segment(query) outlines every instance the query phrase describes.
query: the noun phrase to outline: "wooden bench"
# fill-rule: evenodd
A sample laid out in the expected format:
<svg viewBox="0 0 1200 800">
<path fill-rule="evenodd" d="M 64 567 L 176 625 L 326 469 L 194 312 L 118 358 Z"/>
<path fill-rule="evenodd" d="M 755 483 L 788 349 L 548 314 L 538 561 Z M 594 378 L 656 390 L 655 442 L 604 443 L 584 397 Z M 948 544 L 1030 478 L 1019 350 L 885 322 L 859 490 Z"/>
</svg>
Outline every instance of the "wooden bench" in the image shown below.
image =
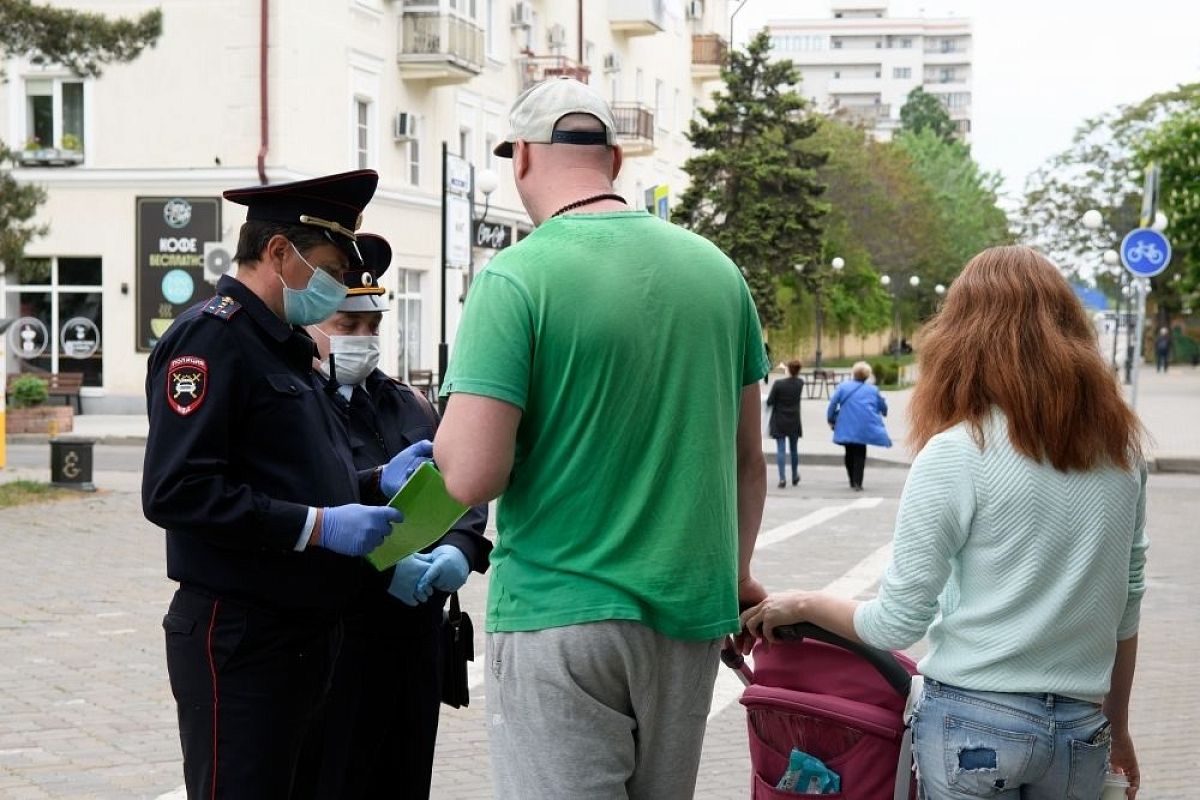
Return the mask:
<svg viewBox="0 0 1200 800">
<path fill-rule="evenodd" d="M 77 413 L 82 413 L 80 390 L 82 386 L 84 375 L 78 372 L 58 373 L 9 373 L 7 377 L 6 396 L 11 396 L 13 382 L 21 377 L 31 376 L 44 381 L 47 385 L 48 394 L 50 398 L 62 397 L 65 405 L 71 405 L 73 400 Z"/>
</svg>

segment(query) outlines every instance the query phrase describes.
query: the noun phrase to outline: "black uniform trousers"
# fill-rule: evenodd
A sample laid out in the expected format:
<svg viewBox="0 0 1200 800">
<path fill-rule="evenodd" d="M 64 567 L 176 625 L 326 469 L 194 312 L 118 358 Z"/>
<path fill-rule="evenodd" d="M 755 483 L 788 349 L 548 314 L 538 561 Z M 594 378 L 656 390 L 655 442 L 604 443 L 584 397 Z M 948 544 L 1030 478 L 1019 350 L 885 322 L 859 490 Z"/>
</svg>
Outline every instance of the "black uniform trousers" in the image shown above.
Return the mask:
<svg viewBox="0 0 1200 800">
<path fill-rule="evenodd" d="M 282 612 L 253 607 L 225 598 L 217 598 L 185 585 L 178 589 L 163 620 L 170 685 L 176 701 L 188 797 L 193 800 L 224 799 L 284 800 L 298 796 L 293 780 L 306 736 L 321 711 L 342 637 L 342 624 L 337 616 L 309 610 Z"/>
</svg>

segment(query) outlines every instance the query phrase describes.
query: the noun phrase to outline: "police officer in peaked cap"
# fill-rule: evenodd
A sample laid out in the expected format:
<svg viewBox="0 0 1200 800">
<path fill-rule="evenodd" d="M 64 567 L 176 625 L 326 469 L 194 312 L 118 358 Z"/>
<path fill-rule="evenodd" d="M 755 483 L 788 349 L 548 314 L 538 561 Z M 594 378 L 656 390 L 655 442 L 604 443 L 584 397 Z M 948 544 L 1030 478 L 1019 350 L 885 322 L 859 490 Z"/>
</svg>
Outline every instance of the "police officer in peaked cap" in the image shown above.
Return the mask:
<svg viewBox="0 0 1200 800">
<path fill-rule="evenodd" d="M 150 355 L 146 386 L 149 422 L 142 491 L 144 516 L 166 530 L 167 572 L 179 585 L 164 620 L 168 672 L 177 707 L 188 797 L 285 798 L 293 796 L 295 773 L 305 734 L 323 701 L 342 638 L 342 614 L 362 585 L 359 557 L 376 547 L 402 515 L 381 504 L 431 452 L 428 441 L 416 442 L 376 468 L 356 469 L 344 427 L 335 418 L 312 372 L 315 345 L 303 328 L 331 315 L 346 296 L 343 273 L 362 264 L 356 232 L 379 177 L 371 170 L 362 170 L 303 181 L 227 191 L 225 198 L 248 208 L 236 251 L 237 277 L 221 277 L 215 296 L 180 314 Z"/>
<path fill-rule="evenodd" d="M 487 518 L 487 504 L 473 508 L 436 543 L 382 573 L 363 562 L 364 579 L 372 588 L 360 594 L 345 618 L 345 635 L 322 725 L 314 734 L 306 765 L 318 774 L 304 779 L 312 788 L 309 796 L 328 800 L 349 800 L 385 797 L 409 800 L 429 797 L 441 699 L 443 610 L 449 593 L 461 588 L 470 571 L 485 572 L 492 544 L 483 536 Z M 427 399 L 404 383 L 386 376 L 378 367 L 380 348 L 378 332 L 388 302 L 380 279 L 391 262 L 391 249 L 384 237 L 361 233 L 358 238 L 364 268 L 346 272 L 347 295 L 331 318 L 308 329 L 320 353 L 313 366 L 326 388 L 325 396 L 346 427 L 356 468 L 365 469 L 386 461 L 415 443 L 433 438 L 439 418 Z"/>
</svg>

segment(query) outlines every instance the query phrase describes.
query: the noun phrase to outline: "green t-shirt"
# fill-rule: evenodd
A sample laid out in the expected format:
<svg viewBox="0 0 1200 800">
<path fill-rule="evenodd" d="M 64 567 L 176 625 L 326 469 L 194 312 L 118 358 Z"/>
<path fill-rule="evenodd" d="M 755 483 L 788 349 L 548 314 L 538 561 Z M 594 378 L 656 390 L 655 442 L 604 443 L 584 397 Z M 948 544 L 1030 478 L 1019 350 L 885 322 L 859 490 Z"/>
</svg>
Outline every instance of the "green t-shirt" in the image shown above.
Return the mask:
<svg viewBox="0 0 1200 800">
<path fill-rule="evenodd" d="M 513 470 L 499 506 L 488 601 L 487 631 L 524 631 L 612 619 L 637 620 L 675 639 L 710 639 L 737 630 L 736 432 L 742 387 L 758 382 L 768 369 L 754 303 L 738 268 L 707 240 L 644 212 L 616 212 L 564 216 L 546 221 L 522 242 L 497 254 L 471 287 L 442 392 L 488 396 L 521 407 Z"/>
</svg>

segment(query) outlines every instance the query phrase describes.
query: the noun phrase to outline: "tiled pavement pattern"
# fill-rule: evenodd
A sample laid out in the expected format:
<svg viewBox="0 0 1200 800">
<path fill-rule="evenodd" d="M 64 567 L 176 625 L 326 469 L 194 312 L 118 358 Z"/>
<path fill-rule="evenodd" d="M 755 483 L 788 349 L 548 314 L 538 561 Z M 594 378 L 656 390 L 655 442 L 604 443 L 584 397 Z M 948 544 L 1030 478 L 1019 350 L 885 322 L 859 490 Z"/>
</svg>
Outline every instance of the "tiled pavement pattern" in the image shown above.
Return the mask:
<svg viewBox="0 0 1200 800">
<path fill-rule="evenodd" d="M 100 472 L 96 482 L 109 490 L 73 501 L 0 510 L 0 798 L 154 798 L 174 791 L 181 783 L 178 740 L 162 654 L 161 618 L 173 586 L 163 575 L 162 535 L 140 517 L 135 473 Z M 1199 760 L 1191 734 L 1200 718 L 1200 676 L 1192 666 L 1200 639 L 1193 615 L 1200 602 L 1196 571 L 1200 479 L 1193 475 L 1155 475 L 1150 482 L 1150 590 L 1144 607 L 1141 654 L 1134 704 L 1134 730 L 1145 773 L 1144 798 L 1192 798 Z M 868 468 L 864 495 L 849 494 L 839 467 L 802 467 L 804 479 L 799 489 L 771 490 L 763 530 L 777 533 L 758 558 L 758 572 L 770 589 L 825 586 L 853 574 L 836 585 L 869 594 L 872 563 L 853 569 L 887 543 L 905 470 Z M 482 689 L 468 710 L 444 712 L 434 798 L 490 798 Z M 711 716 L 696 798 L 739 798 L 748 796 L 748 759 L 742 711 L 736 701 Z M 463 599 L 482 629 L 484 580 L 473 580 Z M 718 681 L 718 701 L 731 697 L 729 675 Z M 797 532 L 796 519 L 816 523 Z"/>
</svg>

